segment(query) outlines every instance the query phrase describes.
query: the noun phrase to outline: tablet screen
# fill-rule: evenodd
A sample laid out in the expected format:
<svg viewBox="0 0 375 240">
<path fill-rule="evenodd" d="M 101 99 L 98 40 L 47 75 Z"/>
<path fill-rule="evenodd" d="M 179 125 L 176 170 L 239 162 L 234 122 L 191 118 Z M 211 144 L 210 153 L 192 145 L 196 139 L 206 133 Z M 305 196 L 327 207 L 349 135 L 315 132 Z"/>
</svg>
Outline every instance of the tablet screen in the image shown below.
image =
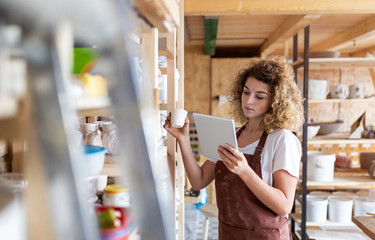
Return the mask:
<svg viewBox="0 0 375 240">
<path fill-rule="evenodd" d="M 197 131 L 200 147 L 203 155 L 208 158 L 217 160 L 221 160 L 220 156 L 217 151 L 219 145 L 223 146 L 227 143 L 238 149 L 237 142 L 234 120 L 232 119 L 225 118 L 208 115 L 196 113 L 193 113 L 193 115 Z"/>
</svg>

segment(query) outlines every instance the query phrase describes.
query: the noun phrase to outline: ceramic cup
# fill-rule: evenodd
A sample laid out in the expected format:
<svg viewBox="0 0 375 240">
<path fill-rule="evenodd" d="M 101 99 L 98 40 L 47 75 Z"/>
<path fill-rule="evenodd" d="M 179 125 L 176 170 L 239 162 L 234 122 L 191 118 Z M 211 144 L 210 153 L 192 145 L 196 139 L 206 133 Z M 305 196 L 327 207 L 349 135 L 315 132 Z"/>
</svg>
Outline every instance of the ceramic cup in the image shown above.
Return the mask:
<svg viewBox="0 0 375 240">
<path fill-rule="evenodd" d="M 349 98 L 364 98 L 363 85 L 360 83 L 355 83 L 357 84 L 353 84 L 349 86 Z"/>
<path fill-rule="evenodd" d="M 185 123 L 185 119 L 187 115 L 188 112 L 187 111 L 183 109 L 176 108 L 172 110 L 171 117 L 171 122 L 172 126 L 177 128 L 181 128 L 183 127 Z"/>
<path fill-rule="evenodd" d="M 80 129 L 83 135 L 84 135 L 88 134 L 97 130 L 99 130 L 99 124 L 97 123 L 80 123 Z"/>
<path fill-rule="evenodd" d="M 347 98 L 349 94 L 349 90 L 347 86 L 343 84 L 339 84 L 339 85 L 332 86 L 330 89 L 330 93 L 332 98 L 337 99 L 345 99 Z"/>
</svg>

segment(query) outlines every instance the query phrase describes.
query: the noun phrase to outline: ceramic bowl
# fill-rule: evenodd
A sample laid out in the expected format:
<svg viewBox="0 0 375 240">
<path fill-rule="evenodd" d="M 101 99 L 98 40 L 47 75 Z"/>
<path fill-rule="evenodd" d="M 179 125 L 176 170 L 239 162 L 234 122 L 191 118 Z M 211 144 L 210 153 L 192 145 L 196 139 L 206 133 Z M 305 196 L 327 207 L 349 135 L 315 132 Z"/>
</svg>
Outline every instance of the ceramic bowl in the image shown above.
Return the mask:
<svg viewBox="0 0 375 240">
<path fill-rule="evenodd" d="M 307 138 L 310 139 L 316 136 L 320 128 L 320 126 L 308 126 L 307 129 Z"/>
<path fill-rule="evenodd" d="M 340 52 L 338 51 L 319 51 L 315 52 L 311 52 L 310 54 L 310 58 L 336 58 L 340 56 Z"/>
<path fill-rule="evenodd" d="M 318 135 L 326 135 L 331 134 L 337 132 L 339 128 L 343 125 L 343 121 L 337 121 L 335 122 L 327 122 L 313 123 L 309 123 L 309 126 L 320 126 L 320 128 L 317 134 Z"/>
</svg>

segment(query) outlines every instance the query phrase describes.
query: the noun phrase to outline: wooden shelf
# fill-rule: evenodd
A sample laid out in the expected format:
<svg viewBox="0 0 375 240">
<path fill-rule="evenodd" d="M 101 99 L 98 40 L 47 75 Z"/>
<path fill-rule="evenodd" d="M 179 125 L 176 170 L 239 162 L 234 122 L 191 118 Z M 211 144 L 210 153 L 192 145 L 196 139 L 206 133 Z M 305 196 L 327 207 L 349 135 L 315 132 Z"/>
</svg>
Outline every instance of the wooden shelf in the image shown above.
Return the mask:
<svg viewBox="0 0 375 240">
<path fill-rule="evenodd" d="M 345 176 L 341 175 L 337 176 L 335 174 L 333 181 L 329 182 L 325 182 L 307 181 L 307 189 L 308 191 L 317 190 L 364 190 L 375 189 L 375 179 L 369 176 L 370 175 L 365 176 L 361 175 L 349 176 Z M 299 192 L 301 189 L 301 179 L 298 184 L 297 189 Z"/>
<path fill-rule="evenodd" d="M 187 203 L 198 203 L 199 201 L 198 202 L 198 197 L 185 196 L 184 198 L 185 198 L 184 202 Z"/>
<path fill-rule="evenodd" d="M 372 239 L 375 239 L 375 218 L 372 216 L 354 216 L 352 220 L 358 227 Z"/>
<path fill-rule="evenodd" d="M 375 67 L 375 58 L 355 57 L 348 57 L 346 58 L 310 58 L 309 61 L 309 68 L 336 68 L 355 67 L 364 67 L 371 68 Z M 303 67 L 304 63 L 304 60 L 300 60 L 293 63 L 293 67 L 296 68 Z"/>
<path fill-rule="evenodd" d="M 369 97 L 371 98 L 355 99 L 310 99 L 309 98 L 308 103 L 316 104 L 314 103 L 362 103 L 371 102 L 375 102 L 375 98 L 373 97 Z"/>
<path fill-rule="evenodd" d="M 107 97 L 81 97 L 83 98 L 79 98 L 75 99 L 75 104 L 78 111 L 79 115 L 84 116 L 108 116 L 110 112 L 110 99 Z"/>
<path fill-rule="evenodd" d="M 0 138 L 5 139 L 12 139 L 24 137 L 27 129 L 28 123 L 26 119 L 28 118 L 28 112 L 29 108 L 28 104 L 25 99 L 18 100 L 15 98 L 4 96 L 0 96 Z"/>
<path fill-rule="evenodd" d="M 163 75 L 167 74 L 167 67 L 159 66 L 159 68 L 161 72 L 162 76 Z"/>
<path fill-rule="evenodd" d="M 118 163 L 104 163 L 103 169 L 102 170 L 100 174 L 102 175 L 113 176 L 111 177 L 122 176 L 123 174 L 121 169 L 121 165 Z"/>
<path fill-rule="evenodd" d="M 306 227 L 319 227 L 326 226 L 343 227 L 352 227 L 356 226 L 353 222 L 347 223 L 342 223 L 334 222 L 327 220 L 327 221 L 322 223 L 318 223 L 306 221 Z M 290 216 L 298 225 L 301 225 L 301 213 L 291 213 Z"/>
<path fill-rule="evenodd" d="M 162 110 L 167 110 L 167 104 L 163 103 L 161 104 L 159 104 L 159 109 Z"/>
<path fill-rule="evenodd" d="M 166 56 L 167 58 L 168 59 L 173 60 L 174 58 L 173 54 L 169 51 L 167 50 L 159 50 L 158 52 L 158 56 Z"/>
<path fill-rule="evenodd" d="M 308 144 L 338 144 L 342 143 L 349 144 L 357 144 L 362 143 L 360 144 L 367 143 L 375 143 L 375 139 L 368 139 L 364 138 L 358 139 L 349 139 L 350 134 L 348 133 L 334 133 L 336 134 L 325 135 L 320 136 L 316 136 L 311 139 L 308 140 Z"/>
</svg>

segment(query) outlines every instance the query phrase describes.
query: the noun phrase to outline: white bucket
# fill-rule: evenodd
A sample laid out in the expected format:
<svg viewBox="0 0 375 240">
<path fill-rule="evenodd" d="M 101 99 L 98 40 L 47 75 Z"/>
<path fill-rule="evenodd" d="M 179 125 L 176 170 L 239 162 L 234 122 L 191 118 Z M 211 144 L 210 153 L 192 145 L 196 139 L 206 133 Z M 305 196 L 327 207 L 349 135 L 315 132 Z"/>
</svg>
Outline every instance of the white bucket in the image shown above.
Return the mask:
<svg viewBox="0 0 375 240">
<path fill-rule="evenodd" d="M 333 180 L 334 170 L 334 163 L 336 159 L 336 155 L 334 154 L 324 152 L 320 151 L 308 151 L 307 166 L 307 180 L 311 181 L 324 182 L 329 182 Z"/>
<path fill-rule="evenodd" d="M 306 198 L 306 220 L 312 222 L 317 222 L 321 223 L 326 221 L 327 219 L 327 208 L 328 202 L 327 197 L 323 196 L 313 195 L 307 195 Z"/>
<path fill-rule="evenodd" d="M 339 196 L 331 196 L 329 199 L 329 209 L 328 213 L 330 221 L 342 223 L 350 223 L 352 219 L 353 200 L 351 198 Z"/>
<path fill-rule="evenodd" d="M 357 197 L 354 201 L 354 216 L 370 216 L 366 213 L 375 213 L 375 201 L 374 201 L 367 197 Z"/>
<path fill-rule="evenodd" d="M 344 191 L 336 191 L 332 193 L 332 196 L 339 196 L 346 197 L 352 199 L 356 198 L 357 197 L 356 193 L 352 192 Z"/>
<path fill-rule="evenodd" d="M 332 195 L 332 193 L 325 191 L 313 191 L 309 192 L 309 195 L 322 196 L 327 197 Z"/>
</svg>

